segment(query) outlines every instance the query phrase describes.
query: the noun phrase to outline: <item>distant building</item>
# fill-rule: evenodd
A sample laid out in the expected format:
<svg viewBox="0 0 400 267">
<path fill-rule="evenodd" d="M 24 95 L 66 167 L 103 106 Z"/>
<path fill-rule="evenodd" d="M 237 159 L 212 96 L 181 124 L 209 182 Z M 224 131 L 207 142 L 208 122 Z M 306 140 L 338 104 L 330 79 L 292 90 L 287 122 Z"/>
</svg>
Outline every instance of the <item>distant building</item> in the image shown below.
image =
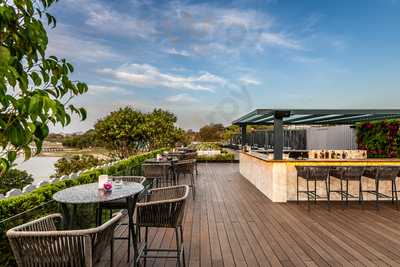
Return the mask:
<svg viewBox="0 0 400 267">
<path fill-rule="evenodd" d="M 52 152 L 63 151 L 64 149 L 62 143 L 58 142 L 52 142 L 44 141 L 41 152 Z M 35 144 L 31 144 L 30 146 L 32 153 L 36 153 L 37 152 L 37 148 Z"/>
</svg>

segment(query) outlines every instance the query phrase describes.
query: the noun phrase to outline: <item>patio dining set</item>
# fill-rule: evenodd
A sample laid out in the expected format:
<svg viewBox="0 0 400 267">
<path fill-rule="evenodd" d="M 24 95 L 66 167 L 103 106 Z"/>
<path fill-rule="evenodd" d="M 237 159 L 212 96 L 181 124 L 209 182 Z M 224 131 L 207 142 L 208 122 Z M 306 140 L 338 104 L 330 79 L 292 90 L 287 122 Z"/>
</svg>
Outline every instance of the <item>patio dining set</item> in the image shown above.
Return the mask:
<svg viewBox="0 0 400 267">
<path fill-rule="evenodd" d="M 106 249 L 110 247 L 110 263 L 113 267 L 113 244 L 115 239 L 126 239 L 128 243 L 127 259 L 129 263 L 132 244 L 134 253 L 133 266 L 146 265 L 147 258 L 176 258 L 177 266 L 185 265 L 184 245 L 182 225 L 186 201 L 191 189 L 193 200 L 195 196 L 195 178 L 197 174 L 196 150 L 181 149 L 146 160 L 142 165 L 143 171 L 143 176 L 108 176 L 108 180 L 112 185 L 112 190 L 99 189 L 98 183 L 87 184 L 71 187 L 58 192 L 53 195 L 53 199 L 59 203 L 64 214 L 51 214 L 41 218 L 13 228 L 6 232 L 18 266 L 96 266 L 103 257 Z M 150 248 L 148 240 L 149 228 L 173 228 L 175 232 L 176 248 L 172 249 Z M 78 216 L 76 207 L 83 204 L 96 204 L 96 227 L 88 229 L 74 229 L 74 222 Z M 128 225 L 128 232 L 126 237 L 116 236 L 115 231 L 119 225 Z M 182 180 L 186 175 L 190 175 L 189 186 Z M 102 221 L 108 215 L 104 212 L 109 210 L 109 217 L 106 222 Z M 140 232 L 144 232 L 143 238 Z"/>
<path fill-rule="evenodd" d="M 330 207 L 332 194 L 339 194 L 343 206 L 349 206 L 349 199 L 356 199 L 360 205 L 364 205 L 364 193 L 370 194 L 374 196 L 376 209 L 379 209 L 379 202 L 382 200 L 390 200 L 399 209 L 398 191 L 396 181 L 400 174 L 400 166 L 375 166 L 377 167 L 365 166 L 296 166 L 297 172 L 297 202 L 299 204 L 300 194 L 305 194 L 307 198 L 308 209 L 313 201 L 315 204 L 318 199 L 326 200 L 328 207 Z M 385 182 L 391 182 L 390 195 L 383 193 L 380 186 Z M 317 182 L 321 182 L 325 184 L 325 190 L 323 197 L 317 190 Z M 358 192 L 351 193 L 349 190 L 349 183 L 357 183 Z M 363 188 L 363 181 L 368 180 L 374 185 L 373 188 Z M 339 188 L 333 189 L 332 182 L 335 179 L 339 181 Z M 300 185 L 301 180 L 305 181 L 305 185 Z"/>
</svg>

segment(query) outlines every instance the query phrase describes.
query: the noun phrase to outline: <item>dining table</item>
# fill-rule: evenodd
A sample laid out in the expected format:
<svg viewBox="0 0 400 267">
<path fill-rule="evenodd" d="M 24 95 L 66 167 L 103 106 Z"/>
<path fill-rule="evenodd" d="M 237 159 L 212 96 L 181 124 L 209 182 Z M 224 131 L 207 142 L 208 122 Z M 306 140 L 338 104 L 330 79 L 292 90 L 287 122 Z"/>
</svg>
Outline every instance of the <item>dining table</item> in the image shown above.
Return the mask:
<svg viewBox="0 0 400 267">
<path fill-rule="evenodd" d="M 127 204 L 128 217 L 128 224 L 133 240 L 135 263 L 138 254 L 137 237 L 133 221 L 133 215 L 139 195 L 144 189 L 143 185 L 139 183 L 129 182 L 130 183 L 115 184 L 111 190 L 107 191 L 103 189 L 99 189 L 98 183 L 94 183 L 79 185 L 67 188 L 58 192 L 53 195 L 53 199 L 60 204 L 63 211 L 65 223 L 64 222 L 64 227 L 71 229 L 74 221 L 74 216 L 76 213 L 76 209 L 77 205 L 86 204 L 98 204 L 99 207 L 101 203 L 121 199 L 125 199 Z M 96 220 L 96 226 L 100 225 L 102 221 L 102 214 L 97 211 Z M 73 210 L 71 213 L 68 207 L 69 204 L 73 206 Z"/>
</svg>

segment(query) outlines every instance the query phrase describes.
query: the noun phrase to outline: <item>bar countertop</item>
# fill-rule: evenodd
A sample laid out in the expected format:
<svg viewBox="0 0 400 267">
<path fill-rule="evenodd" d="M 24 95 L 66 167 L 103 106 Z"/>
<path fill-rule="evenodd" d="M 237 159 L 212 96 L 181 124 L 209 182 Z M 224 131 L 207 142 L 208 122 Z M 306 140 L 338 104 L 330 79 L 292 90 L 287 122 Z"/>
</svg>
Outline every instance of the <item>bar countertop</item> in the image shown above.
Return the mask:
<svg viewBox="0 0 400 267">
<path fill-rule="evenodd" d="M 366 166 L 389 165 L 400 165 L 400 159 L 396 158 L 380 158 L 358 159 L 305 159 L 301 160 L 293 159 L 287 159 L 279 160 L 269 159 L 267 155 L 253 151 L 249 152 L 245 152 L 241 151 L 240 153 L 270 163 L 285 163 L 289 165 L 329 165 L 333 166 L 342 165 L 357 165 Z"/>
</svg>

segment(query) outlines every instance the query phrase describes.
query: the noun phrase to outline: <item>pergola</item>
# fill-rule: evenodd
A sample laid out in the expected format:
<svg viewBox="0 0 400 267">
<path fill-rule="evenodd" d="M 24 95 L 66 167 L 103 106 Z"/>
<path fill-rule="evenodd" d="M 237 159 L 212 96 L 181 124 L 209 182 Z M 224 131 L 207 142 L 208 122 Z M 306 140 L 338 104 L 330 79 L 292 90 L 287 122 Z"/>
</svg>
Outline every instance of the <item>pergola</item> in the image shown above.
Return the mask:
<svg viewBox="0 0 400 267">
<path fill-rule="evenodd" d="M 400 118 L 400 109 L 325 109 L 257 109 L 249 113 L 234 121 L 233 124 L 241 126 L 242 144 L 246 144 L 246 125 L 274 125 L 274 159 L 279 160 L 283 158 L 283 125 L 351 125 L 358 122 L 367 121 L 372 121 L 390 119 L 396 119 Z"/>
</svg>

